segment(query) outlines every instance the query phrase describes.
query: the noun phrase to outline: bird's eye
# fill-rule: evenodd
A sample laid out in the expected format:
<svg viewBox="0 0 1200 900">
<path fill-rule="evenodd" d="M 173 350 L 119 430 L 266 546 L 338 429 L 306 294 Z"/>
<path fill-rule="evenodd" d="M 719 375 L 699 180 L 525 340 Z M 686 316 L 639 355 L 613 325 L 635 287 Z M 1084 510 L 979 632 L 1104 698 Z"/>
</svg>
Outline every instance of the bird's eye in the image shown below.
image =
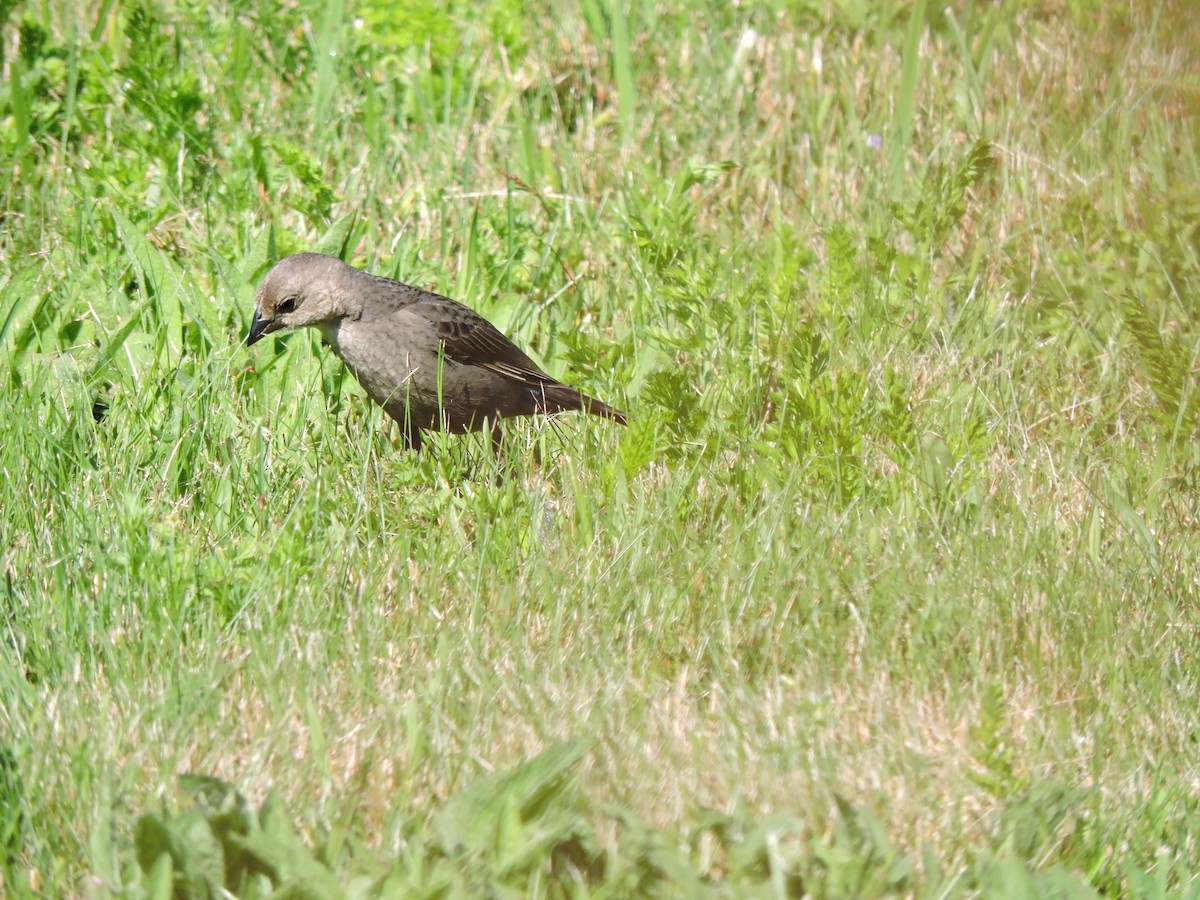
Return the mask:
<svg viewBox="0 0 1200 900">
<path fill-rule="evenodd" d="M 293 312 L 296 306 L 296 300 L 294 296 L 288 296 L 280 303 L 277 309 L 278 313 L 285 314 Z"/>
</svg>

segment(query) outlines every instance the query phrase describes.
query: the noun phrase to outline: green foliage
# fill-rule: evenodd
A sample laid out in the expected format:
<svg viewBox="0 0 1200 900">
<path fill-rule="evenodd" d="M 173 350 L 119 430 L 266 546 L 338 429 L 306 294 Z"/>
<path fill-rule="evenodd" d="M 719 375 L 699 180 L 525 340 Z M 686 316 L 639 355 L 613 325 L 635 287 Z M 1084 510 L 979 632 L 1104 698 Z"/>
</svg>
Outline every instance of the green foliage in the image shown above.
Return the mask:
<svg viewBox="0 0 1200 900">
<path fill-rule="evenodd" d="M 542 862 L 557 857 L 571 858 L 572 866 L 591 867 L 599 851 L 581 815 L 583 809 L 575 792 L 573 770 L 589 748 L 587 742 L 578 741 L 549 748 L 534 759 L 511 771 L 490 775 L 478 780 L 450 801 L 433 820 L 433 829 L 440 837 L 441 848 L 470 863 L 468 877 L 481 886 L 514 876 L 517 883 L 525 882 Z"/>
<path fill-rule="evenodd" d="M 302 192 L 298 197 L 289 200 L 289 205 L 301 212 L 315 225 L 328 222 L 336 196 L 334 190 L 326 181 L 317 162 L 299 146 L 282 140 L 272 140 L 270 144 L 282 164 L 299 182 Z"/>
<path fill-rule="evenodd" d="M 5 137 L 14 142 L 5 149 L 15 155 L 28 139 L 37 144 L 55 136 L 54 129 L 61 121 L 63 106 L 61 100 L 67 89 L 68 68 L 67 61 L 69 51 L 63 44 L 53 41 L 50 34 L 29 14 L 21 16 L 17 33 L 18 53 L 10 62 L 9 90 L 3 110 L 6 118 L 11 116 L 13 129 L 5 129 Z M 4 9 L 6 20 L 9 11 Z"/>
<path fill-rule="evenodd" d="M 410 121 L 445 120 L 456 110 L 473 104 L 481 87 L 498 88 L 498 84 L 479 85 L 475 80 L 480 70 L 474 65 L 480 55 L 498 49 L 513 66 L 520 66 L 528 47 L 525 35 L 526 8 L 522 0 L 492 0 L 480 4 L 457 2 L 441 3 L 430 0 L 410 0 L 399 5 L 381 0 L 354 4 L 358 23 L 354 31 L 358 55 L 365 65 L 404 81 L 403 110 Z"/>
<path fill-rule="evenodd" d="M 979 720 L 972 726 L 971 736 L 974 744 L 973 755 L 979 769 L 971 774 L 972 779 L 991 794 L 1001 799 L 1007 799 L 1024 791 L 1028 785 L 1028 779 L 1014 770 L 1013 762 L 1014 754 L 1011 739 L 1005 732 L 1003 714 L 1006 708 L 1003 693 L 999 686 L 993 686 L 985 695 L 979 711 Z"/>
<path fill-rule="evenodd" d="M 290 822 L 278 796 L 272 793 L 257 811 L 232 786 L 205 776 L 182 776 L 180 785 L 195 795 L 194 805 L 181 812 L 146 813 L 138 817 L 131 848 L 119 840 L 117 854 L 127 853 L 116 893 L 129 897 L 205 898 L 227 892 L 240 897 L 290 896 L 355 897 L 524 895 L 530 891 L 547 896 L 620 896 L 680 890 L 699 896 L 714 894 L 695 870 L 699 857 L 722 871 L 728 888 L 753 894 L 794 896 L 812 889 L 831 892 L 903 887 L 908 877 L 905 859 L 892 852 L 878 823 L 866 816 L 868 831 L 861 830 L 862 816 L 844 802 L 830 840 L 814 839 L 811 880 L 796 871 L 795 839 L 802 835 L 802 822 L 786 815 L 756 823 L 744 807 L 732 815 L 711 815 L 687 841 L 673 843 L 635 817 L 615 809 L 616 845 L 606 850 L 584 810 L 575 772 L 589 748 L 589 741 L 574 741 L 553 746 L 515 768 L 476 779 L 432 817 L 431 827 L 408 834 L 401 855 L 388 862 L 339 841 L 333 832 L 312 847 Z M 859 854 L 863 841 L 871 846 L 865 864 Z"/>
<path fill-rule="evenodd" d="M 833 821 L 828 834 L 813 839 L 812 873 L 802 879 L 807 893 L 823 896 L 882 896 L 902 894 L 911 884 L 914 872 L 911 860 L 893 846 L 885 828 L 868 810 L 856 808 L 844 798 L 836 797 L 839 814 Z"/>
<path fill-rule="evenodd" d="M 142 3 L 132 7 L 125 24 L 128 55 L 116 74 L 126 82 L 125 98 L 144 116 L 146 127 L 139 129 L 147 138 L 147 152 L 159 159 L 167 171 L 173 168 L 181 143 L 190 162 L 203 164 L 212 141 L 211 116 L 204 116 L 204 96 L 196 73 L 189 71 L 184 57 L 182 39 L 178 32 L 172 33 L 153 8 Z"/>
<path fill-rule="evenodd" d="M 145 814 L 138 819 L 135 833 L 136 865 L 125 870 L 128 880 L 121 890 L 129 896 L 211 897 L 225 890 L 242 897 L 270 896 L 274 891 L 315 893 L 320 896 L 341 896 L 337 878 L 308 851 L 288 820 L 278 797 L 271 794 L 257 812 L 231 787 L 208 777 L 186 776 L 181 781 L 196 792 L 196 805 L 180 814 Z"/>
<path fill-rule="evenodd" d="M 0 851 L 7 865 L 11 865 L 21 850 L 26 827 L 25 810 L 27 802 L 15 752 L 11 747 L 0 745 Z"/>
<path fill-rule="evenodd" d="M 968 191 L 976 186 L 994 170 L 996 163 L 992 146 L 986 140 L 976 140 L 956 167 L 939 166 L 930 173 L 919 196 L 907 206 L 896 206 L 895 211 L 897 218 L 912 235 L 923 256 L 940 254 L 943 245 L 959 225 L 967 210 Z"/>
<path fill-rule="evenodd" d="M 1121 306 L 1123 321 L 1132 338 L 1142 369 L 1148 373 L 1151 388 L 1159 405 L 1160 417 L 1167 434 L 1178 440 L 1192 440 L 1200 427 L 1200 395 L 1192 386 L 1195 355 L 1179 338 L 1169 337 L 1165 339 L 1150 319 L 1146 303 L 1128 295 Z"/>
</svg>

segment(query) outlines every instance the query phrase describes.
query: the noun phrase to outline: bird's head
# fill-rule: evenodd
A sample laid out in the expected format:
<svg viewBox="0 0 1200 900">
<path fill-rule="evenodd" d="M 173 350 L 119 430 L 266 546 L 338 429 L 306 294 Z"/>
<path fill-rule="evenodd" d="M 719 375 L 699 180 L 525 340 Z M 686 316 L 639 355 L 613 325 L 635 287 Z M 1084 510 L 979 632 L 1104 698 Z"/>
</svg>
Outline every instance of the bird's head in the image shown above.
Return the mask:
<svg viewBox="0 0 1200 900">
<path fill-rule="evenodd" d="M 349 267 L 334 257 L 309 253 L 301 253 L 286 257 L 278 262 L 261 281 L 255 295 L 255 310 L 246 344 L 252 345 L 265 336 L 274 332 L 312 326 L 326 330 L 335 326 L 346 314 L 342 301 L 343 293 L 339 288 Z"/>
</svg>

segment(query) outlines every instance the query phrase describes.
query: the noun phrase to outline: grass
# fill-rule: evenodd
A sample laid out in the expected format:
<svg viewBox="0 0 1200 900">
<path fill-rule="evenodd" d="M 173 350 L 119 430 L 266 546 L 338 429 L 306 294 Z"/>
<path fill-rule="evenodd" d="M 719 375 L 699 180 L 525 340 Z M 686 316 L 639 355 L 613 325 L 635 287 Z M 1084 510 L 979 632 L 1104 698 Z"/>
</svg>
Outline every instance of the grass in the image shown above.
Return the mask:
<svg viewBox="0 0 1200 900">
<path fill-rule="evenodd" d="M 1 4 L 0 365 L 9 384 L 1 396 L 0 892 L 10 896 L 266 896 L 278 888 L 320 896 L 1198 896 L 1200 698 L 1197 357 L 1200 352 L 1200 35 L 1187 4 L 1017 3 L 580 3 L 390 3 L 72 4 Z M 506 462 L 473 437 L 440 437 L 414 456 L 314 335 L 297 334 L 244 348 L 255 283 L 275 258 L 304 248 L 332 252 L 373 271 L 453 294 L 488 315 L 555 374 L 633 413 L 629 429 L 577 416 L 514 425 Z"/>
</svg>

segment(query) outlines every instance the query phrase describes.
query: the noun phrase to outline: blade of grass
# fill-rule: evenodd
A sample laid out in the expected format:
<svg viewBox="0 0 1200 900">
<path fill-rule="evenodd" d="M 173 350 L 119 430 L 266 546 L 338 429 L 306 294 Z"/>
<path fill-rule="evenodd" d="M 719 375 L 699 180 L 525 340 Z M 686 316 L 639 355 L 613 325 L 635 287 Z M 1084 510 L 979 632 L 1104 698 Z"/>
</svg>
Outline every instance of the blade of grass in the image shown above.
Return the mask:
<svg viewBox="0 0 1200 900">
<path fill-rule="evenodd" d="M 906 171 L 905 162 L 911 148 L 914 127 L 916 86 L 919 69 L 921 41 L 925 26 L 925 0 L 915 0 L 911 11 L 906 39 L 903 50 L 903 64 L 901 81 L 894 108 L 895 126 L 892 132 L 890 159 L 890 192 L 893 199 L 900 199 Z"/>
<path fill-rule="evenodd" d="M 345 0 L 326 0 L 316 41 L 317 67 L 315 83 L 313 89 L 313 107 L 314 121 L 323 123 L 327 121 L 340 67 L 345 28 Z"/>
<path fill-rule="evenodd" d="M 637 100 L 632 61 L 630 23 L 622 0 L 611 0 L 610 11 L 612 26 L 612 42 L 613 66 L 618 94 L 618 106 L 621 124 L 622 143 L 627 146 L 631 143 L 636 127 L 636 114 Z"/>
</svg>

